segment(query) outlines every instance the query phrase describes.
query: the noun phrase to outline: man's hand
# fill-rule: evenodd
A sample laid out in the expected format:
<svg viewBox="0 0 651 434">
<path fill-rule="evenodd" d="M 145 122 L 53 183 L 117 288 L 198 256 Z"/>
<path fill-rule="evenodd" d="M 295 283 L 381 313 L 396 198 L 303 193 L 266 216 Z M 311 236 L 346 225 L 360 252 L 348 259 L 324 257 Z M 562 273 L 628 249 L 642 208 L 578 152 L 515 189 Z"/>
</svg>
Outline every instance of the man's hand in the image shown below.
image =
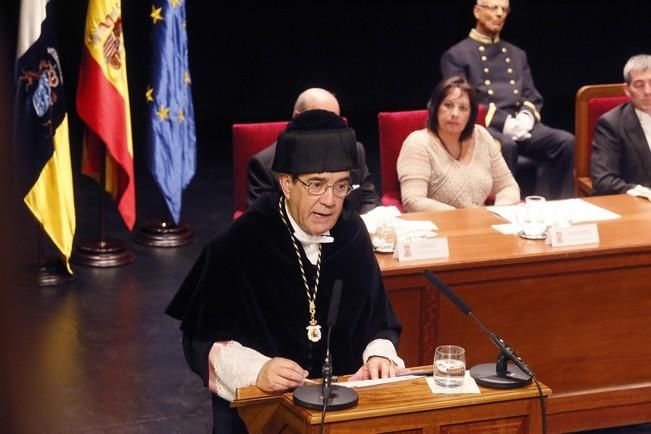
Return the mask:
<svg viewBox="0 0 651 434">
<path fill-rule="evenodd" d="M 393 362 L 386 358 L 377 356 L 372 356 L 367 361 L 359 370 L 348 379 L 348 381 L 353 381 L 373 379 L 394 377 L 404 372 L 409 371 L 405 368 L 398 368 Z"/>
<path fill-rule="evenodd" d="M 520 115 L 525 112 L 521 112 L 515 117 L 509 115 L 506 120 L 504 124 L 503 130 L 503 134 L 507 135 L 516 141 L 525 140 L 531 138 L 530 129 L 534 126 L 531 124 L 530 126 L 530 121 L 534 120 L 526 114 Z"/>
<path fill-rule="evenodd" d="M 533 115 L 529 111 L 523 110 L 516 115 L 516 119 L 520 125 L 521 129 L 526 130 L 527 133 L 530 133 L 533 128 L 535 123 Z"/>
<path fill-rule="evenodd" d="M 308 374 L 302 367 L 293 361 L 285 358 L 275 357 L 266 362 L 261 369 L 257 379 L 256 386 L 266 392 L 280 392 L 295 388 L 303 385 L 304 381 Z"/>
</svg>

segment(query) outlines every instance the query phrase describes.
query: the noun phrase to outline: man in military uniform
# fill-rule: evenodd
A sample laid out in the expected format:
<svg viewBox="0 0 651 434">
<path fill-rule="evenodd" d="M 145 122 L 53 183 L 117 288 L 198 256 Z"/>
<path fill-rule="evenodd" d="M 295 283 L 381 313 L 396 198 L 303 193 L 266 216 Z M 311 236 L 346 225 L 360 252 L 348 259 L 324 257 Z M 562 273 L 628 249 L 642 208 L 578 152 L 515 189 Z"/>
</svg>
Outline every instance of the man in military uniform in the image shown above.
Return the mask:
<svg viewBox="0 0 651 434">
<path fill-rule="evenodd" d="M 573 196 L 574 136 L 565 131 L 548 127 L 541 122 L 542 96 L 535 87 L 525 52 L 516 46 L 500 39 L 500 34 L 510 10 L 509 0 L 478 0 L 473 11 L 477 22 L 467 38 L 450 48 L 441 58 L 441 68 L 443 79 L 457 75 L 464 77 L 475 87 L 480 103 L 487 105 L 486 125 L 493 136 L 501 142 L 503 155 L 510 169 L 514 174 L 518 155 L 522 154 L 540 163 L 546 163 L 549 171 L 545 181 L 549 183 L 536 189 L 554 199 Z"/>
</svg>

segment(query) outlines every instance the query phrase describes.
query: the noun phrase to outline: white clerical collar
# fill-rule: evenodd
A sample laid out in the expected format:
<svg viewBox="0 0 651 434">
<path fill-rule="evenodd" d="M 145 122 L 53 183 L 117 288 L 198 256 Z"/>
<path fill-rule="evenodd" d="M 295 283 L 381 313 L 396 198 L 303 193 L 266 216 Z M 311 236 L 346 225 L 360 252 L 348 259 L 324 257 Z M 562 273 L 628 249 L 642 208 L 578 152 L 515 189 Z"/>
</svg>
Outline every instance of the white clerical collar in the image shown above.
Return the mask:
<svg viewBox="0 0 651 434">
<path fill-rule="evenodd" d="M 285 211 L 291 226 L 294 231 L 294 235 L 301 244 L 308 258 L 313 265 L 316 265 L 319 249 L 319 244 L 334 242 L 334 238 L 330 236 L 330 232 L 328 231 L 321 235 L 312 235 L 305 232 L 294 220 L 287 206 L 287 202 L 285 200 Z"/>
</svg>

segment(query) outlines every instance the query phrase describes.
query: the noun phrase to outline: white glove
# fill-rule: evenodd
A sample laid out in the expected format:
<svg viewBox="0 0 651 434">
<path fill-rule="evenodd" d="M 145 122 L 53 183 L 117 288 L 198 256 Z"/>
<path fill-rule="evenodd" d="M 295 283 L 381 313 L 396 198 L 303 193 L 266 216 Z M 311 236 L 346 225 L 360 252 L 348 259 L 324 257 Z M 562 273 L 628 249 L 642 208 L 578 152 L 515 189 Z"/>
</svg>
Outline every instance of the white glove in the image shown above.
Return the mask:
<svg viewBox="0 0 651 434">
<path fill-rule="evenodd" d="M 523 125 L 521 121 L 514 117 L 509 115 L 505 121 L 503 128 L 503 134 L 504 134 L 512 138 L 513 140 L 518 141 L 527 139 L 531 138 L 531 134 L 529 133 L 529 129 L 527 129 L 527 125 Z"/>
<path fill-rule="evenodd" d="M 526 132 L 530 132 L 531 131 L 533 127 L 535 122 L 533 116 L 530 112 L 526 111 L 521 111 L 516 115 L 516 119 L 522 128 L 526 130 Z"/>
</svg>

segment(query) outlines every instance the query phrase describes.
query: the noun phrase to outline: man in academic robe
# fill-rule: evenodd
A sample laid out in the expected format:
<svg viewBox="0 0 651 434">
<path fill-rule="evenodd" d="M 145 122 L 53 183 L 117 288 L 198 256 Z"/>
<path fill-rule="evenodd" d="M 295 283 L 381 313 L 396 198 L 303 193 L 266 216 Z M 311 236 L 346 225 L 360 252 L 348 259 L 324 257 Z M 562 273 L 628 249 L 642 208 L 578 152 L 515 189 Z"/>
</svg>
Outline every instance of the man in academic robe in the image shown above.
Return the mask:
<svg viewBox="0 0 651 434">
<path fill-rule="evenodd" d="M 476 25 L 467 38 L 453 46 L 443 54 L 440 60 L 442 78 L 446 79 L 452 76 L 463 76 L 475 88 L 479 103 L 488 107 L 484 123 L 489 131 L 502 145 L 502 153 L 510 171 L 514 174 L 519 153 L 539 163 L 546 165 L 546 177 L 537 181 L 544 181 L 546 185 L 536 185 L 536 191 L 553 199 L 574 197 L 574 182 L 573 178 L 575 138 L 568 132 L 550 127 L 542 123 L 541 112 L 544 98 L 535 87 L 526 52 L 499 37 L 510 11 L 509 0 L 477 0 L 473 10 Z"/>
<path fill-rule="evenodd" d="M 366 227 L 357 213 L 351 212 L 346 197 L 350 191 L 350 170 L 356 165 L 355 134 L 338 115 L 324 110 L 312 110 L 295 117 L 278 139 L 273 167 L 279 178 L 281 193 L 264 195 L 227 229 L 206 247 L 168 308 L 166 313 L 181 320 L 186 358 L 192 370 L 198 373 L 213 393 L 214 433 L 245 432 L 241 420 L 227 402 L 234 399 L 237 387 L 256 385 L 266 392 L 279 392 L 293 389 L 303 384 L 306 377 L 320 377 L 325 353 L 325 328 L 334 280 L 341 280 L 343 288 L 337 321 L 331 336 L 332 372 L 336 375 L 355 373 L 358 379 L 394 376 L 405 365 L 396 353 L 401 327 L 389 301 Z"/>
<path fill-rule="evenodd" d="M 601 116 L 597 121 L 593 139 L 591 159 L 591 172 L 594 193 L 598 195 L 626 193 L 628 190 L 642 187 L 651 188 L 651 55 L 642 54 L 631 57 L 624 66 L 625 92 L 632 100 L 614 108 Z"/>
<path fill-rule="evenodd" d="M 366 163 L 365 149 L 362 143 L 356 142 L 356 148 L 358 165 L 350 171 L 351 184 L 355 188 L 348 197 L 351 208 L 363 214 L 382 204 L 375 188 L 372 178 Z M 248 164 L 248 200 L 249 206 L 262 195 L 269 192 L 279 191 L 278 179 L 272 168 L 272 164 L 275 153 L 276 143 L 274 143 L 251 157 Z M 295 103 L 292 116 L 294 117 L 308 110 L 323 109 L 340 115 L 340 106 L 338 100 L 331 92 L 320 88 L 309 88 L 301 93 Z"/>
</svg>

